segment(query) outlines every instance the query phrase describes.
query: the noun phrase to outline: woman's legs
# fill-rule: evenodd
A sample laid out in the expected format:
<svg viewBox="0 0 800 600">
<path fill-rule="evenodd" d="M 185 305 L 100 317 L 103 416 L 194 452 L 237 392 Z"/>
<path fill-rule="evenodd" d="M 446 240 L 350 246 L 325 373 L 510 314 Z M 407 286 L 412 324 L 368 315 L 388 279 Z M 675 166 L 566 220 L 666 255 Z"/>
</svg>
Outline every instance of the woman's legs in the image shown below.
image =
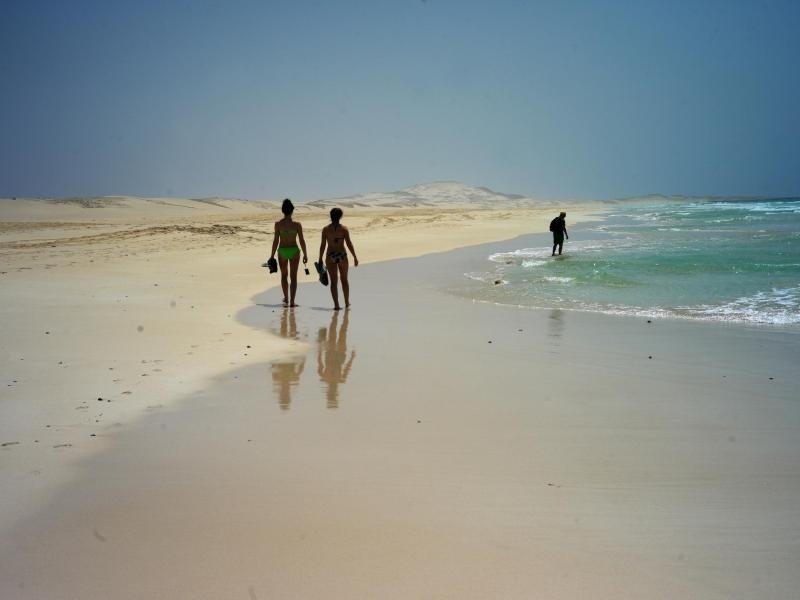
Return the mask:
<svg viewBox="0 0 800 600">
<path fill-rule="evenodd" d="M 288 304 L 289 292 L 288 273 L 289 269 L 289 265 L 287 260 L 279 257 L 278 262 L 280 271 L 281 281 L 281 285 L 283 293 L 283 303 Z"/>
<path fill-rule="evenodd" d="M 339 271 L 344 299 L 346 308 L 350 306 L 349 293 L 349 284 L 348 277 L 349 263 L 346 258 L 338 263 Z"/>
<path fill-rule="evenodd" d="M 339 272 L 337 263 L 329 259 L 325 262 L 329 277 L 330 290 L 334 305 L 334 310 L 339 310 L 338 285 Z"/>
<path fill-rule="evenodd" d="M 299 253 L 290 260 L 290 306 L 296 306 L 295 300 L 297 287 L 297 275 L 300 261 L 300 257 Z"/>
</svg>

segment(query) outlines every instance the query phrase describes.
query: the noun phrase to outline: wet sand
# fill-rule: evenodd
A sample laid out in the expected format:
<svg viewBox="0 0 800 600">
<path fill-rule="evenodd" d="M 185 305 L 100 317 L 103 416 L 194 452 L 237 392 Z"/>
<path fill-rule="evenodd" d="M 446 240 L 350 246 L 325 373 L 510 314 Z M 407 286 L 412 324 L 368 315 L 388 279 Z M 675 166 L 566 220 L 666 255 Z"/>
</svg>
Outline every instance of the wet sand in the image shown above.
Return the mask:
<svg viewBox="0 0 800 600">
<path fill-rule="evenodd" d="M 795 331 L 520 309 L 475 303 L 442 292 L 472 264 L 504 244 L 368 265 L 353 271 L 353 310 L 334 314 L 326 289 L 316 283 L 301 286 L 296 310 L 279 309 L 280 292 L 274 289 L 258 294 L 234 315 L 240 327 L 284 340 L 280 357 L 229 365 L 209 381 L 124 428 L 103 430 L 105 449 L 83 457 L 45 505 L 9 528 L 0 545 L 0 596 L 20 598 L 306 598 L 310 597 L 453 598 L 791 598 L 800 584 L 800 410 L 795 387 L 800 344 Z"/>
</svg>

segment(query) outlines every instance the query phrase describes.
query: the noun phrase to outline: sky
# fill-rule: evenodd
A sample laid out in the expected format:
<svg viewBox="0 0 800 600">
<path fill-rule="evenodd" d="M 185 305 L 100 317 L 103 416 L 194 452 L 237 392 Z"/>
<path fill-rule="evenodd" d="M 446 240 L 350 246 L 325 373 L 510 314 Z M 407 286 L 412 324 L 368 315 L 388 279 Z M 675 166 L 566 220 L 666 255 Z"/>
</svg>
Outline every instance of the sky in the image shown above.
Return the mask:
<svg viewBox="0 0 800 600">
<path fill-rule="evenodd" d="M 800 2 L 618 1 L 393 0 L 337 1 L 71 1 L 1 0 L 0 5 L 0 196 L 72 196 L 115 195 L 311 199 L 399 189 L 418 183 L 449 180 L 542 198 L 607 198 L 649 194 L 800 196 Z"/>
</svg>

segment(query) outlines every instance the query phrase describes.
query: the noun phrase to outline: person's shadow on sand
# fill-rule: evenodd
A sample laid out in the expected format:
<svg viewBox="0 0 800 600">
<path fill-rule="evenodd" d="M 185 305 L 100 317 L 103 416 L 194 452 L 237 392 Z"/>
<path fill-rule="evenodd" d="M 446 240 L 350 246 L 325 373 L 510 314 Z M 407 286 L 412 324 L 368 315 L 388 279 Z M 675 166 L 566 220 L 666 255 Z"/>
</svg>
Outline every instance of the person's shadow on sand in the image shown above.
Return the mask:
<svg viewBox="0 0 800 600">
<path fill-rule="evenodd" d="M 355 355 L 355 350 L 351 351 L 348 359 L 347 350 L 347 332 L 349 321 L 349 311 L 345 311 L 340 330 L 338 327 L 339 311 L 334 311 L 331 317 L 331 322 L 328 328 L 320 328 L 318 334 L 317 370 L 320 379 L 326 387 L 327 408 L 332 409 L 338 408 L 339 394 L 339 384 L 345 383 L 351 370 Z"/>
</svg>

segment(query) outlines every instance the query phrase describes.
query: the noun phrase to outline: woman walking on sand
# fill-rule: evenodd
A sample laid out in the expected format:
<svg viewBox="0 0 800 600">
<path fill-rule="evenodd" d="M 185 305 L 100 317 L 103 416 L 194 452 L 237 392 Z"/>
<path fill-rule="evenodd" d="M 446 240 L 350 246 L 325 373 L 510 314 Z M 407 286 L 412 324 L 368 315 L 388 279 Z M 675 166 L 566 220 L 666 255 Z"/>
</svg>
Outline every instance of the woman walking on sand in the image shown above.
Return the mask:
<svg viewBox="0 0 800 600">
<path fill-rule="evenodd" d="M 307 251 L 301 224 L 292 220 L 294 206 L 289 199 L 284 199 L 281 209 L 284 215 L 283 219 L 275 223 L 274 232 L 274 237 L 271 251 L 270 260 L 274 260 L 277 249 L 278 257 L 278 262 L 281 274 L 281 285 L 283 293 L 283 305 L 293 307 L 297 306 L 295 302 L 297 283 L 297 275 L 300 259 L 300 251 L 302 247 L 303 263 L 307 263 Z M 299 239 L 300 248 L 296 245 Z"/>
<path fill-rule="evenodd" d="M 330 289 L 334 305 L 334 310 L 340 310 L 338 291 L 338 281 L 341 280 L 343 294 L 346 307 L 350 308 L 348 273 L 349 264 L 346 248 L 353 254 L 354 266 L 358 266 L 359 262 L 351 241 L 348 228 L 339 224 L 344 212 L 339 208 L 333 208 L 330 212 L 331 223 L 322 229 L 318 263 L 322 264 L 323 256 L 325 256 L 325 263 L 330 279 Z M 327 255 L 324 254 L 327 246 Z"/>
</svg>

